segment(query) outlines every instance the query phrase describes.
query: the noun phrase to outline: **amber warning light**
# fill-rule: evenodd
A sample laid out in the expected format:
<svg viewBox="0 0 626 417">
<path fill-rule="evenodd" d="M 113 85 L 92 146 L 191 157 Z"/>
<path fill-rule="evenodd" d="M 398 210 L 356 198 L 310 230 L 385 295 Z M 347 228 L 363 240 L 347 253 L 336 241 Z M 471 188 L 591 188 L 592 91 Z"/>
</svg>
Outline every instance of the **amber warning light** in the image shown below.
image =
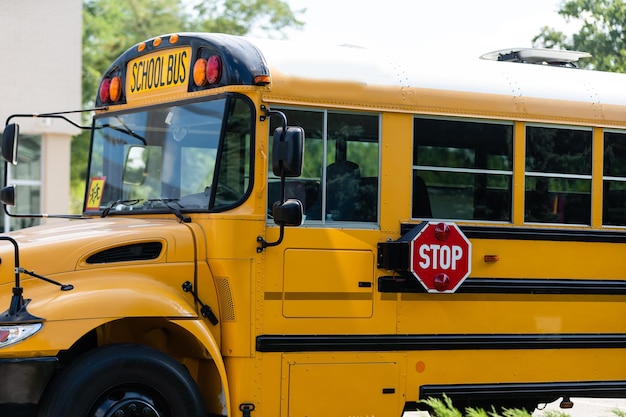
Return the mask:
<svg viewBox="0 0 626 417">
<path fill-rule="evenodd" d="M 110 77 L 104 78 L 100 86 L 99 92 L 99 96 L 100 100 L 103 104 L 113 103 L 119 101 L 121 97 L 122 91 L 122 85 L 121 78 L 117 76 Z"/>
</svg>

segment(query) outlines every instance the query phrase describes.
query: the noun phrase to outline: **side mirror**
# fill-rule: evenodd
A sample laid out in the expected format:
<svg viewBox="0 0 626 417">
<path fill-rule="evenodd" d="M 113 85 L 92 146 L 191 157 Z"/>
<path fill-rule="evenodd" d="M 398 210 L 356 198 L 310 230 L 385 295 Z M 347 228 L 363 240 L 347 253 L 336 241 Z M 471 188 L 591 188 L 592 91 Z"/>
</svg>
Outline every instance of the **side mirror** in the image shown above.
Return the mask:
<svg viewBox="0 0 626 417">
<path fill-rule="evenodd" d="M 0 202 L 5 205 L 10 206 L 14 206 L 15 204 L 15 187 L 16 186 L 12 185 L 11 186 L 7 186 L 0 189 Z"/>
<path fill-rule="evenodd" d="M 19 125 L 15 124 L 10 124 L 5 127 L 2 135 L 1 150 L 2 156 L 4 160 L 8 163 L 15 165 L 17 164 L 17 154 L 19 131 Z"/>
<path fill-rule="evenodd" d="M 272 167 L 274 175 L 279 176 L 292 177 L 296 177 L 300 176 L 302 172 L 304 148 L 304 131 L 302 127 L 287 126 L 284 130 L 282 127 L 277 128 L 274 133 L 272 156 Z"/>
<path fill-rule="evenodd" d="M 303 222 L 303 206 L 301 201 L 297 199 L 288 199 L 282 203 L 278 201 L 273 204 L 272 213 L 274 221 L 277 225 L 284 226 L 300 226 Z"/>
</svg>

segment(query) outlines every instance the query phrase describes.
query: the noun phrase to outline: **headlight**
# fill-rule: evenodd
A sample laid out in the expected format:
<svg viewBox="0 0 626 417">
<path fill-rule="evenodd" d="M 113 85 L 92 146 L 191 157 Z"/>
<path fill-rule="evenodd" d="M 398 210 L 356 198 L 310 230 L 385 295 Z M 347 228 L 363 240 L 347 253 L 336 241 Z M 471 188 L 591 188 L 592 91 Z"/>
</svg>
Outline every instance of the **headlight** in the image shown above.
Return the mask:
<svg viewBox="0 0 626 417">
<path fill-rule="evenodd" d="M 37 332 L 42 328 L 42 323 L 33 323 L 31 324 L 27 324 L 5 325 L 0 326 L 0 348 L 2 348 L 22 341 L 31 336 Z"/>
</svg>

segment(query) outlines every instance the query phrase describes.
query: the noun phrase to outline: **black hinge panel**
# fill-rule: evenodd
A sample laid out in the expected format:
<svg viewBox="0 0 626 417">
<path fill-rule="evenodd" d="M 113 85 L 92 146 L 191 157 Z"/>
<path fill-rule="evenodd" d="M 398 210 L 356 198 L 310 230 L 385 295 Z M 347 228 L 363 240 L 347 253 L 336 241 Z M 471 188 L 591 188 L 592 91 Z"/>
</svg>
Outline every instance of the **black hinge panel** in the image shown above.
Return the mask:
<svg viewBox="0 0 626 417">
<path fill-rule="evenodd" d="M 390 242 L 382 242 L 377 245 L 378 254 L 377 261 L 377 267 L 381 269 L 392 270 L 403 270 L 408 269 L 409 263 L 409 249 L 410 247 L 409 242 L 394 241 Z"/>
<path fill-rule="evenodd" d="M 377 248 L 378 252 L 377 265 L 378 268 L 383 269 L 401 271 L 409 269 L 410 255 L 410 243 L 419 233 L 422 229 L 428 225 L 428 222 L 423 222 L 416 225 L 411 225 L 411 228 L 402 229 L 402 235 L 398 240 L 378 243 Z"/>
</svg>

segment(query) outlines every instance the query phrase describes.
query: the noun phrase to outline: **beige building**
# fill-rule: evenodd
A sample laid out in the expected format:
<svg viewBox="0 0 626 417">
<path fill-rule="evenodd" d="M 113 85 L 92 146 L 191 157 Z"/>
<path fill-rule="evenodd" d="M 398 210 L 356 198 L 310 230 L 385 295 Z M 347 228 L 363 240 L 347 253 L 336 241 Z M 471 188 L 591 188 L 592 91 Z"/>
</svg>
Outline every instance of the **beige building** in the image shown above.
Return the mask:
<svg viewBox="0 0 626 417">
<path fill-rule="evenodd" d="M 20 0 L 16 1 L 2 1 L 2 11 L 0 15 L 0 114 L 0 130 L 4 129 L 6 119 L 13 114 L 35 114 L 81 109 L 82 0 Z M 10 212 L 64 214 L 68 213 L 70 186 L 70 145 L 72 136 L 80 131 L 64 121 L 51 118 L 17 118 L 12 120 L 20 124 L 19 164 L 9 168 L 8 183 L 17 185 L 16 205 Z M 3 213 L 0 232 L 40 223 L 40 220 L 10 218 Z M 80 114 L 71 114 L 70 119 L 80 122 Z"/>
</svg>

